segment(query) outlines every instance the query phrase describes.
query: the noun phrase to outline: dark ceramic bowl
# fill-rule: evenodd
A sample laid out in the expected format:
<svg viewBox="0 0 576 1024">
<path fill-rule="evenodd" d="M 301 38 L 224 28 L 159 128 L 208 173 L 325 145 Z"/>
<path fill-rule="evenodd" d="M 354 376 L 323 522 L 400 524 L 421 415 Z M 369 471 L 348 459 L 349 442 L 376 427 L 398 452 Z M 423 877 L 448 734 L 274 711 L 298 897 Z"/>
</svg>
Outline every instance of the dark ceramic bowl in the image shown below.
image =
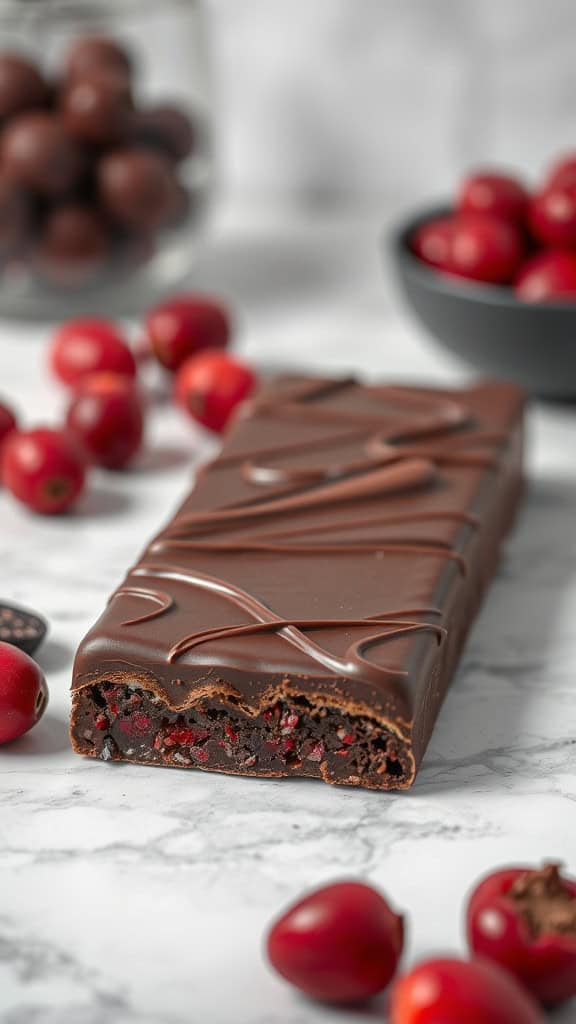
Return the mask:
<svg viewBox="0 0 576 1024">
<path fill-rule="evenodd" d="M 576 399 L 576 302 L 529 304 L 517 300 L 510 288 L 481 284 L 443 275 L 419 260 L 411 251 L 409 241 L 415 230 L 423 223 L 450 211 L 446 207 L 429 209 L 401 224 L 391 237 L 392 253 L 403 292 L 413 312 L 440 344 L 488 375 L 508 379 L 539 396 L 566 399 Z"/>
</svg>

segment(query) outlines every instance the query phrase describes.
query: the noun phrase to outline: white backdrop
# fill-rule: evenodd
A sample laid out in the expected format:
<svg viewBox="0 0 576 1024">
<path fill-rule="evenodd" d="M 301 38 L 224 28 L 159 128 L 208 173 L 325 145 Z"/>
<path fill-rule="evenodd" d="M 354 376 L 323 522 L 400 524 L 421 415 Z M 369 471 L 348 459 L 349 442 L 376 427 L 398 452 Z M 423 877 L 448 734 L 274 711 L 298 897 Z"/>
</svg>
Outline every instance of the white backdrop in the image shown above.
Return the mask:
<svg viewBox="0 0 576 1024">
<path fill-rule="evenodd" d="M 576 147 L 576 4 L 571 0 L 256 0 L 207 0 L 212 16 L 219 103 L 219 133 L 222 175 L 228 194 L 255 201 L 308 202 L 373 205 L 446 193 L 461 168 L 478 161 L 498 161 L 537 174 L 554 150 Z"/>
</svg>

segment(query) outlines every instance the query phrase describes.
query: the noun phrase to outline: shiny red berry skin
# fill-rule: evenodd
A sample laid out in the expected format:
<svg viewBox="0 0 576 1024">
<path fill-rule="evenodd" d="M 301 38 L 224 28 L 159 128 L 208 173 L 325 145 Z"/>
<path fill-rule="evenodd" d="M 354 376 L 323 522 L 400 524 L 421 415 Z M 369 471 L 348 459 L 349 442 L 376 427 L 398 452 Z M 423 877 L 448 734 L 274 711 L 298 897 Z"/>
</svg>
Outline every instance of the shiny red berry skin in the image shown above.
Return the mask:
<svg viewBox="0 0 576 1024">
<path fill-rule="evenodd" d="M 502 284 L 511 282 L 520 264 L 523 252 L 523 244 L 520 232 L 513 224 L 493 216 L 468 214 L 430 222 L 419 229 L 413 241 L 414 250 L 427 261 L 446 273 L 487 283 Z"/>
<path fill-rule="evenodd" d="M 546 1006 L 552 1006 L 576 996 L 576 880 L 564 878 L 559 874 L 557 866 L 551 865 L 539 871 L 522 868 L 509 868 L 494 872 L 480 883 L 470 897 L 467 910 L 467 926 L 469 945 L 475 954 L 491 959 L 514 974 L 535 997 Z M 530 919 L 513 896 L 519 886 L 547 886 L 551 883 L 565 892 L 565 908 L 562 901 L 555 906 L 556 929 L 534 931 Z"/>
<path fill-rule="evenodd" d="M 393 987 L 390 1010 L 390 1024 L 544 1024 L 544 1018 L 537 1005 L 512 976 L 491 962 L 479 960 L 467 961 L 446 958 L 426 961 L 398 980 Z"/>
<path fill-rule="evenodd" d="M 478 172 L 467 177 L 462 184 L 457 205 L 458 212 L 464 214 L 489 214 L 512 222 L 519 226 L 523 225 L 527 210 L 529 196 L 523 185 L 510 175 L 486 172 Z"/>
<path fill-rule="evenodd" d="M 0 745 L 12 741 L 30 730 L 42 717 L 48 701 L 48 690 L 44 676 L 36 662 L 27 654 L 18 648 L 2 641 L 0 645 Z"/>
<path fill-rule="evenodd" d="M 522 265 L 514 282 L 514 289 L 517 296 L 527 302 L 549 302 L 558 299 L 576 299 L 576 253 L 559 250 L 548 250 L 539 253 Z"/>
<path fill-rule="evenodd" d="M 107 320 L 96 318 L 83 318 L 68 321 L 60 327 L 54 336 L 50 347 L 49 358 L 52 371 L 59 380 L 68 386 L 75 387 L 78 381 L 89 374 L 105 371 L 133 378 L 136 374 L 136 362 L 132 353 L 121 333 L 115 325 Z"/>
<path fill-rule="evenodd" d="M 560 248 L 576 248 L 576 181 L 571 184 L 552 186 L 535 195 L 531 203 L 529 213 L 529 223 L 532 234 L 542 245 Z"/>
<path fill-rule="evenodd" d="M 178 403 L 190 416 L 212 431 L 219 432 L 223 430 L 237 405 L 251 394 L 256 384 L 256 376 L 251 369 L 221 351 L 206 351 L 188 359 L 178 371 L 175 383 L 175 396 Z"/>
<path fill-rule="evenodd" d="M 17 499 L 32 510 L 45 514 L 58 514 L 68 509 L 83 491 L 85 475 L 82 461 L 71 440 L 61 431 L 45 428 L 12 432 L 6 440 L 2 448 L 2 477 L 4 485 Z"/>
<path fill-rule="evenodd" d="M 567 155 L 555 163 L 550 170 L 546 182 L 546 187 L 571 185 L 576 184 L 576 155 Z"/>
<path fill-rule="evenodd" d="M 87 461 L 112 469 L 121 469 L 136 455 L 142 445 L 144 426 L 143 405 L 134 382 L 129 378 L 111 373 L 97 373 L 84 378 L 79 383 L 67 413 L 66 424 L 70 434 L 78 444 L 80 450 Z"/>
<path fill-rule="evenodd" d="M 403 919 L 392 911 L 385 899 L 372 887 L 356 882 L 343 882 L 326 886 L 309 894 L 286 911 L 272 927 L 267 937 L 267 952 L 271 964 L 283 978 L 312 998 L 337 1005 L 355 1004 L 369 999 L 386 988 L 395 973 L 402 952 L 404 937 Z"/>
<path fill-rule="evenodd" d="M 17 426 L 17 422 L 16 417 L 10 407 L 0 402 L 0 447 L 7 437 Z"/>
<path fill-rule="evenodd" d="M 229 344 L 231 329 L 228 312 L 217 302 L 205 297 L 190 295 L 179 295 L 165 301 L 153 308 L 146 317 L 145 328 L 152 348 L 159 362 L 171 372 L 176 372 L 187 358 L 205 349 L 223 349 Z"/>
</svg>

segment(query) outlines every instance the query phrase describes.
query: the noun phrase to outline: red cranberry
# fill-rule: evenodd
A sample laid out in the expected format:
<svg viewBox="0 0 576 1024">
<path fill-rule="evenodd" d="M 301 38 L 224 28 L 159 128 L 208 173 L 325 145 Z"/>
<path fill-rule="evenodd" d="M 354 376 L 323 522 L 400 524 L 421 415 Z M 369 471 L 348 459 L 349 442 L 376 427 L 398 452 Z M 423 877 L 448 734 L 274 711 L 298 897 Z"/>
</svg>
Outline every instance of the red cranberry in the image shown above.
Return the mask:
<svg viewBox="0 0 576 1024">
<path fill-rule="evenodd" d="M 385 899 L 374 889 L 361 883 L 343 882 L 320 888 L 292 906 L 271 928 L 267 941 L 267 952 L 272 965 L 286 980 L 313 998 L 335 1004 L 352 1004 L 366 1000 L 380 992 L 387 986 L 396 971 L 403 947 L 403 919 L 392 911 Z"/>
<path fill-rule="evenodd" d="M 423 253 L 424 259 L 447 273 L 489 283 L 506 283 L 512 279 L 520 263 L 523 247 L 520 233 L 512 224 L 493 216 L 468 214 L 439 220 L 423 226 L 417 234 L 414 243 L 416 254 Z"/>
<path fill-rule="evenodd" d="M 571 185 L 576 184 L 576 155 L 568 155 L 556 162 L 551 168 L 546 181 L 546 187 Z"/>
<path fill-rule="evenodd" d="M 91 375 L 81 380 L 68 410 L 66 422 L 69 431 L 77 442 L 87 461 L 113 469 L 119 469 L 126 465 L 139 450 L 142 444 L 144 424 L 142 403 L 132 379 L 116 374 L 103 372 Z"/>
<path fill-rule="evenodd" d="M 529 220 L 532 233 L 538 241 L 547 246 L 572 248 L 576 246 L 576 182 L 565 185 L 554 185 L 537 194 L 533 199 L 530 207 Z"/>
<path fill-rule="evenodd" d="M 526 302 L 540 302 L 553 301 L 558 298 L 571 296 L 576 299 L 576 254 L 560 250 L 550 250 L 539 253 L 522 265 L 515 281 L 515 291 L 517 296 Z"/>
<path fill-rule="evenodd" d="M 59 328 L 52 341 L 49 356 L 51 367 L 55 375 L 64 383 L 74 387 L 83 377 L 96 372 L 107 371 L 133 378 L 136 373 L 136 364 L 133 354 L 116 326 L 107 320 L 95 318 L 70 320 Z"/>
<path fill-rule="evenodd" d="M 528 202 L 528 193 L 520 182 L 508 175 L 486 172 L 478 172 L 467 177 L 462 184 L 458 201 L 458 212 L 466 214 L 490 214 L 520 225 L 524 223 Z"/>
<path fill-rule="evenodd" d="M 495 961 L 513 973 L 536 998 L 546 1005 L 554 1005 L 576 996 L 576 881 L 562 876 L 557 865 L 550 864 L 541 869 L 511 868 L 494 872 L 482 881 L 470 897 L 467 914 L 469 944 L 475 954 Z"/>
<path fill-rule="evenodd" d="M 477 1024 L 544 1024 L 544 1019 L 537 1006 L 511 975 L 488 961 L 475 960 L 470 962 L 454 959 L 437 959 L 424 962 L 398 980 L 394 987 L 391 1001 L 390 1024 Z"/>
<path fill-rule="evenodd" d="M 0 641 L 0 745 L 9 742 L 21 736 L 32 728 L 43 715 L 48 701 L 48 690 L 44 676 L 36 662 L 25 652 L 10 644 Z"/>
<path fill-rule="evenodd" d="M 7 437 L 17 426 L 17 421 L 14 413 L 8 406 L 0 402 L 0 448 L 3 444 L 3 443 Z"/>
<path fill-rule="evenodd" d="M 169 370 L 175 372 L 188 357 L 202 350 L 212 348 L 226 348 L 230 337 L 230 323 L 228 314 L 222 305 L 208 298 L 192 295 L 179 295 L 160 303 L 149 312 L 145 322 L 146 332 L 157 358 L 161 364 Z"/>
<path fill-rule="evenodd" d="M 6 440 L 2 448 L 2 475 L 4 484 L 18 500 L 35 511 L 46 514 L 56 514 L 64 511 L 77 499 L 84 487 L 84 470 L 82 462 L 71 441 L 60 431 L 44 428 L 29 431 L 13 431 Z"/>
<path fill-rule="evenodd" d="M 222 352 L 216 351 L 206 351 L 188 359 L 179 370 L 176 377 L 175 390 L 176 399 L 183 409 L 199 422 L 213 431 L 219 432 L 224 429 L 233 411 L 239 403 L 250 395 L 256 385 L 256 377 L 252 370 Z"/>
</svg>

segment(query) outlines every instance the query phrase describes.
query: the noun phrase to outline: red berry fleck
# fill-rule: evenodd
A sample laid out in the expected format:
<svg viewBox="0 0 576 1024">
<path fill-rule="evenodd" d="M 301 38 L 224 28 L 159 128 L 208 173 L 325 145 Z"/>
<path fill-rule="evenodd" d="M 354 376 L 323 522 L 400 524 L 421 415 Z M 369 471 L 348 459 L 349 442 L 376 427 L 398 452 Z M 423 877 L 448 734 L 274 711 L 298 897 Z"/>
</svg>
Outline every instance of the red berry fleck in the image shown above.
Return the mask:
<svg viewBox="0 0 576 1024">
<path fill-rule="evenodd" d="M 344 757 L 348 757 L 349 753 L 350 753 L 349 749 L 343 748 L 342 749 L 336 750 L 335 753 L 337 756 Z"/>
<path fill-rule="evenodd" d="M 227 346 L 230 336 L 230 322 L 227 312 L 220 304 L 209 298 L 191 295 L 180 295 L 167 300 L 154 307 L 147 316 L 145 326 L 150 345 L 160 363 L 170 371 L 176 372 L 189 357 L 205 349 L 221 349 Z"/>
<path fill-rule="evenodd" d="M 275 739 L 273 740 L 269 740 L 265 742 L 265 746 L 270 749 L 273 750 L 277 749 L 280 745 L 280 741 L 279 739 Z"/>
<path fill-rule="evenodd" d="M 159 750 L 161 749 L 163 745 L 163 741 L 162 734 L 158 733 L 154 739 L 153 744 L 153 746 L 155 750 Z"/>
<path fill-rule="evenodd" d="M 104 372 L 86 376 L 79 383 L 67 413 L 67 427 L 87 461 L 113 469 L 119 469 L 126 465 L 141 448 L 144 425 L 143 406 L 132 379 L 116 374 Z"/>
<path fill-rule="evenodd" d="M 0 642 L 0 744 L 4 744 L 21 736 L 32 728 L 43 715 L 48 699 L 48 692 L 45 679 L 39 667 L 33 659 L 23 651 L 8 643 Z"/>
<path fill-rule="evenodd" d="M 85 376 L 99 372 L 109 372 L 132 378 L 136 375 L 136 363 L 133 355 L 125 340 L 115 325 L 107 320 L 95 318 L 70 320 L 58 329 L 52 341 L 49 353 L 49 360 L 53 372 L 65 385 L 74 386 Z"/>
<path fill-rule="evenodd" d="M 315 744 L 307 755 L 307 760 L 318 763 L 322 761 L 324 754 L 325 750 L 323 742 L 319 742 Z"/>
<path fill-rule="evenodd" d="M 374 889 L 361 883 L 343 882 L 324 887 L 314 891 L 295 904 L 272 926 L 267 939 L 268 956 L 274 968 L 288 981 L 311 997 L 334 1004 L 354 1004 L 368 999 L 380 992 L 388 985 L 396 970 L 403 946 L 403 919 L 393 912 L 384 898 Z"/>
<path fill-rule="evenodd" d="M 576 297 L 576 253 L 559 250 L 550 250 L 539 253 L 522 265 L 515 281 L 515 292 L 518 297 L 527 302 L 545 302 L 568 297 Z"/>
<path fill-rule="evenodd" d="M 349 745 L 355 742 L 356 736 L 352 733 L 348 733 L 344 727 L 340 727 L 337 731 L 337 736 L 342 743 Z"/>
<path fill-rule="evenodd" d="M 8 405 L 3 404 L 5 403 L 0 403 L 0 447 L 11 432 L 17 428 L 17 421 L 15 415 Z"/>
<path fill-rule="evenodd" d="M 249 396 L 256 384 L 256 377 L 252 370 L 223 352 L 215 351 L 207 351 L 186 360 L 177 373 L 175 387 L 175 396 L 178 403 L 190 416 L 206 427 L 216 432 L 222 431 L 226 425 L 237 405 Z"/>
<path fill-rule="evenodd" d="M 189 729 L 182 727 L 177 727 L 170 730 L 166 735 L 164 741 L 166 746 L 181 745 L 192 745 L 195 741 L 194 733 Z"/>
<path fill-rule="evenodd" d="M 263 712 L 263 717 L 266 722 L 270 722 L 280 717 L 280 709 L 278 705 L 276 705 L 272 708 L 270 708 Z"/>
<path fill-rule="evenodd" d="M 538 241 L 545 245 L 560 248 L 576 248 L 576 181 L 571 184 L 563 185 L 554 185 L 535 195 L 531 203 L 529 219 L 532 232 Z"/>
<path fill-rule="evenodd" d="M 228 722 L 224 727 L 226 735 L 230 741 L 235 744 L 238 740 L 238 734 Z"/>
<path fill-rule="evenodd" d="M 477 960 L 469 962 L 456 959 L 436 959 L 424 962 L 398 980 L 393 987 L 390 1010 L 390 1024 L 543 1024 L 543 1018 L 537 1006 L 511 975 L 488 961 Z"/>
<path fill-rule="evenodd" d="M 108 717 L 104 714 L 99 714 L 95 719 L 95 728 L 101 731 L 106 731 L 109 727 L 109 721 Z"/>
<path fill-rule="evenodd" d="M 2 478 L 5 485 L 18 500 L 35 511 L 45 514 L 58 514 L 69 508 L 82 492 L 84 485 L 84 466 L 71 441 L 60 431 L 44 428 L 30 431 L 13 431 L 2 446 Z"/>
<path fill-rule="evenodd" d="M 528 202 L 528 193 L 520 182 L 508 175 L 490 172 L 477 172 L 466 178 L 461 187 L 457 206 L 458 212 L 468 214 L 490 214 L 510 221 L 521 226 L 525 218 Z"/>
<path fill-rule="evenodd" d="M 467 913 L 468 943 L 475 954 L 495 961 L 513 973 L 534 996 L 545 1005 L 554 1005 L 576 996 L 576 880 L 563 877 L 557 864 L 548 864 L 542 869 L 510 868 L 494 872 L 481 882 L 470 897 Z"/>
<path fill-rule="evenodd" d="M 291 738 L 286 738 L 283 742 L 282 746 L 285 753 L 291 753 L 296 747 L 296 741 Z"/>
<path fill-rule="evenodd" d="M 288 711 L 281 717 L 280 723 L 282 734 L 286 734 L 295 730 L 299 723 L 299 715 L 294 712 Z"/>
<path fill-rule="evenodd" d="M 196 746 L 192 746 L 190 749 L 190 755 L 197 761 L 201 763 L 207 763 L 209 759 L 209 755 L 207 750 L 205 748 Z"/>
</svg>

